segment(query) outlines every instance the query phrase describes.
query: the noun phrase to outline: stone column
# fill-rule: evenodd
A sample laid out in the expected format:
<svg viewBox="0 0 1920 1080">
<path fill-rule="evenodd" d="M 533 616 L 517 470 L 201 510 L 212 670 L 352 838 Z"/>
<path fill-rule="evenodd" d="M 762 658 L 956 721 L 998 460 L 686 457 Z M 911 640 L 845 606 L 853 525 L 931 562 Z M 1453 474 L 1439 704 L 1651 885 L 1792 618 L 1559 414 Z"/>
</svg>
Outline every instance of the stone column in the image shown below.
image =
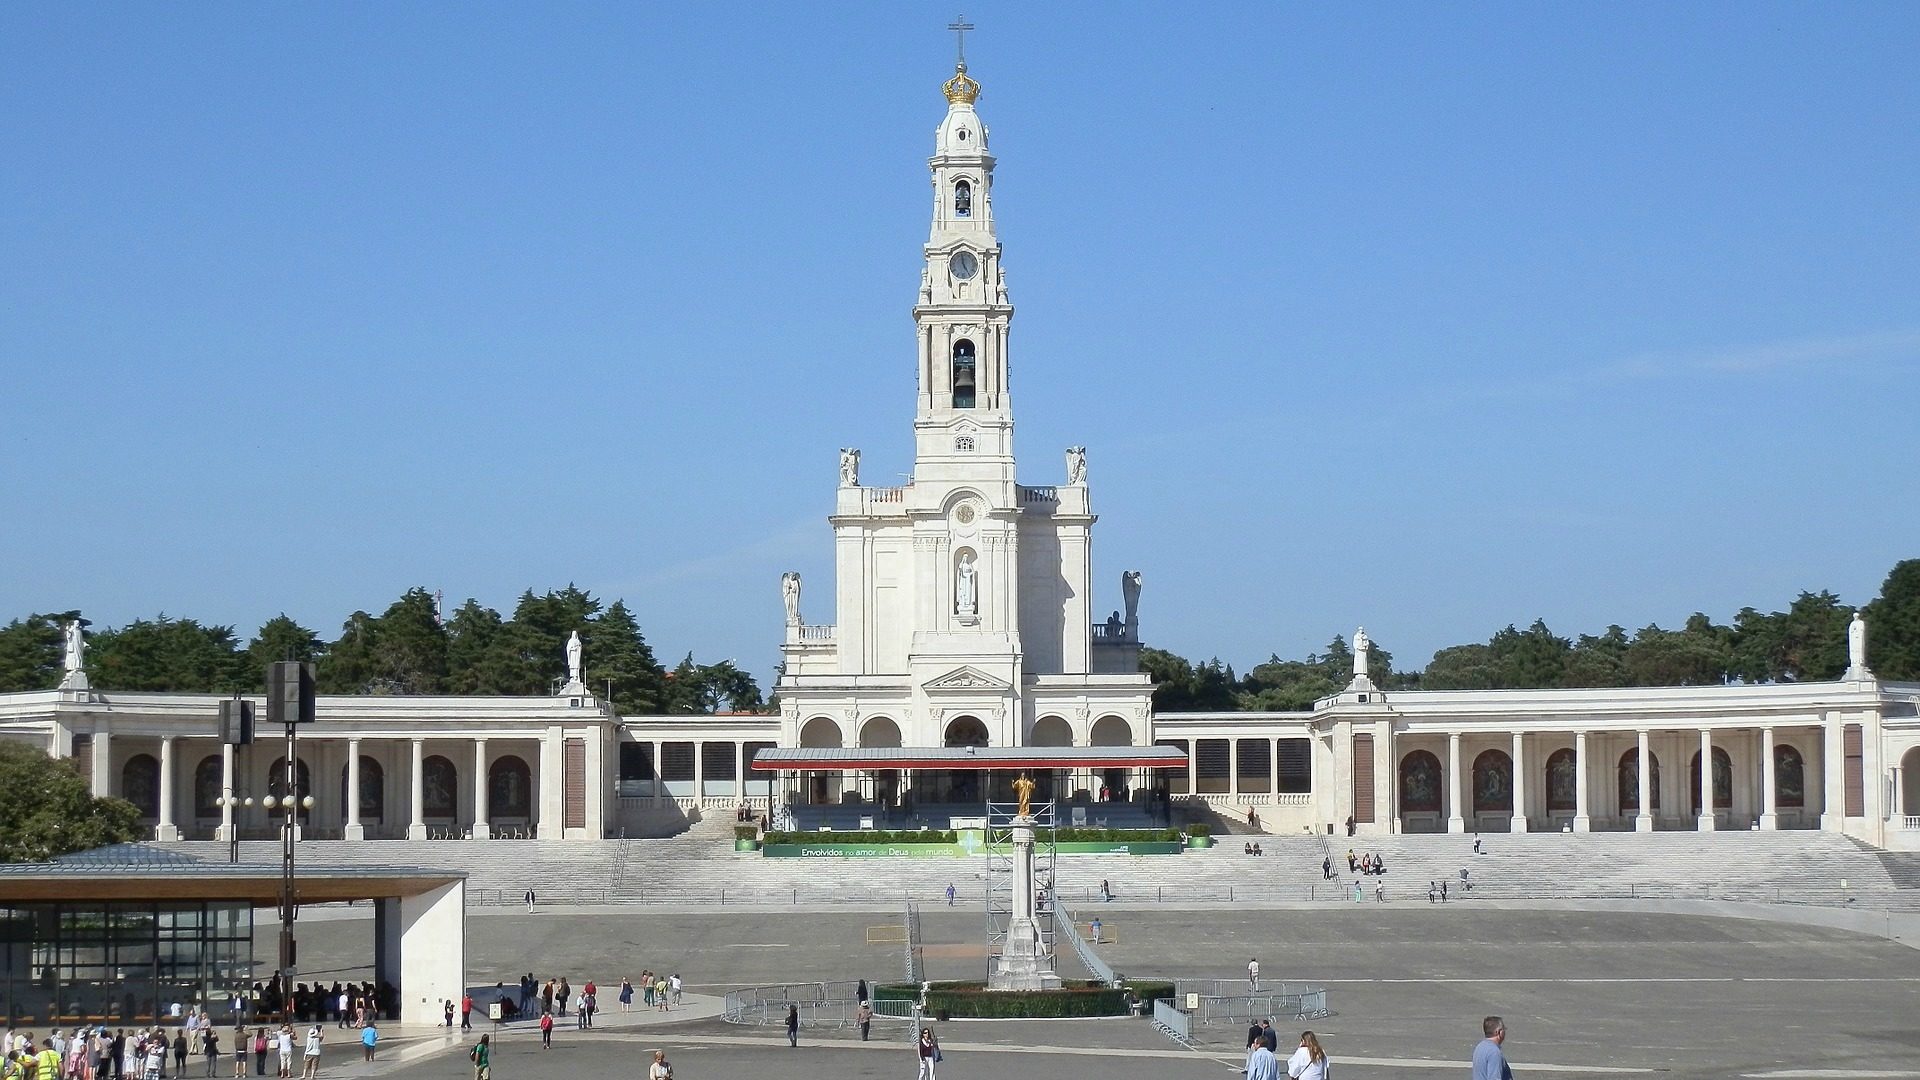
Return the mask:
<svg viewBox="0 0 1920 1080">
<path fill-rule="evenodd" d="M 1715 831 L 1715 816 L 1712 759 L 1712 729 L 1702 728 L 1700 732 L 1700 762 L 1698 771 L 1701 788 L 1701 807 L 1696 828 L 1700 831 Z"/>
<path fill-rule="evenodd" d="M 1823 801 L 1820 825 L 1824 831 L 1838 832 L 1842 829 L 1845 807 L 1844 774 L 1844 724 L 1843 713 L 1829 712 L 1824 715 L 1822 748 L 1823 768 Z"/>
<path fill-rule="evenodd" d="M 1769 831 L 1777 829 L 1777 820 L 1775 754 L 1775 733 L 1771 725 L 1761 729 L 1761 812 L 1759 816 L 1759 829 Z"/>
<path fill-rule="evenodd" d="M 1397 770 L 1395 764 L 1397 760 L 1397 750 L 1392 724 L 1389 720 L 1383 719 L 1375 723 L 1375 755 L 1374 760 L 1375 822 L 1390 834 L 1400 832 L 1397 801 Z"/>
<path fill-rule="evenodd" d="M 1512 789 L 1513 811 L 1510 822 L 1510 832 L 1528 832 L 1526 775 L 1528 767 L 1524 757 L 1524 735 L 1517 730 L 1512 736 Z"/>
<path fill-rule="evenodd" d="M 1576 807 L 1571 829 L 1577 833 L 1590 832 L 1589 772 L 1588 733 L 1580 730 L 1575 736 L 1576 774 Z"/>
<path fill-rule="evenodd" d="M 221 823 L 218 829 L 216 839 L 223 841 L 230 841 L 234 839 L 235 821 L 235 808 L 233 802 L 235 791 L 235 746 L 222 742 L 222 768 L 221 791 L 223 797 L 221 807 Z"/>
<path fill-rule="evenodd" d="M 693 785 L 694 807 L 699 807 L 703 804 L 704 794 L 704 741 L 695 738 L 693 742 Z M 858 782 L 857 776 L 855 780 L 856 786 Z"/>
<path fill-rule="evenodd" d="M 1886 823 L 1889 829 L 1899 828 L 1898 821 L 1902 811 L 1900 804 L 1902 785 L 1901 766 L 1891 766 L 1889 773 L 1889 787 L 1887 801 Z"/>
<path fill-rule="evenodd" d="M 651 749 L 651 762 L 654 773 L 652 803 L 655 808 L 660 807 L 666 799 L 662 757 L 662 742 L 655 740 L 650 743 Z"/>
<path fill-rule="evenodd" d="M 409 840 L 419 840 L 427 838 L 427 828 L 424 819 L 424 738 L 413 738 L 411 742 L 411 774 L 409 808 L 410 818 L 407 835 Z"/>
<path fill-rule="evenodd" d="M 90 772 L 90 792 L 93 796 L 103 798 L 112 796 L 111 732 L 97 722 L 92 744 L 92 754 Z"/>
<path fill-rule="evenodd" d="M 1461 733 L 1452 731 L 1448 736 L 1447 791 L 1449 817 L 1447 827 L 1449 833 L 1462 833 L 1466 831 L 1461 801 L 1460 763 L 1461 757 Z"/>
<path fill-rule="evenodd" d="M 176 765 L 174 751 L 175 737 L 168 736 L 161 739 L 158 821 L 156 827 L 155 839 L 161 841 L 178 841 L 181 837 L 175 819 L 174 799 L 175 795 L 174 773 Z"/>
<path fill-rule="evenodd" d="M 1638 807 L 1635 819 L 1635 832 L 1654 832 L 1654 820 L 1652 810 L 1652 760 L 1649 730 L 1642 729 L 1637 732 L 1637 785 Z"/>
<path fill-rule="evenodd" d="M 736 785 L 737 802 L 744 805 L 751 805 L 748 801 L 748 776 L 745 746 L 744 741 L 735 741 L 734 746 L 734 752 L 737 778 Z"/>
<path fill-rule="evenodd" d="M 478 840 L 490 838 L 490 814 L 487 764 L 487 739 L 477 738 L 474 745 L 474 810 L 471 838 Z"/>
<path fill-rule="evenodd" d="M 564 838 L 564 729 L 557 725 L 550 725 L 540 743 L 538 754 L 539 795 L 536 804 L 538 816 L 535 836 L 541 840 L 558 840 Z"/>
<path fill-rule="evenodd" d="M 343 838 L 350 841 L 360 841 L 365 839 L 364 826 L 360 817 L 360 794 L 362 778 L 360 769 L 361 739 L 351 737 L 347 743 L 345 807 L 343 809 Z"/>
</svg>

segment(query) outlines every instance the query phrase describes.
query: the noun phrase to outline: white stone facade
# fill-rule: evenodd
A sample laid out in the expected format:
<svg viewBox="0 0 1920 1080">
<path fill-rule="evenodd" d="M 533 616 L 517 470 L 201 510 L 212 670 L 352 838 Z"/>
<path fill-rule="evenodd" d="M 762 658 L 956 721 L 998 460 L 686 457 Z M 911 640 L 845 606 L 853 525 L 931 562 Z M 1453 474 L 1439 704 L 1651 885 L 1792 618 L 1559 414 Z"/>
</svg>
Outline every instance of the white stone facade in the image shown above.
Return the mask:
<svg viewBox="0 0 1920 1080">
<path fill-rule="evenodd" d="M 1083 448 L 1070 449 L 1063 483 L 1031 487 L 1016 482 L 1009 358 L 1010 305 L 994 217 L 989 133 L 974 107 L 978 89 L 961 71 L 947 86 L 948 107 L 930 160 L 932 207 L 915 319 L 917 393 L 913 429 L 915 457 L 910 483 L 896 487 L 859 486 L 856 452 L 844 451 L 834 515 L 836 622 L 826 626 L 790 617 L 783 647 L 782 746 L 1015 746 L 1046 742 L 1146 745 L 1151 685 L 1138 670 L 1137 590 L 1127 604 L 1129 616 L 1096 625 L 1089 554 L 1093 522 Z"/>
</svg>

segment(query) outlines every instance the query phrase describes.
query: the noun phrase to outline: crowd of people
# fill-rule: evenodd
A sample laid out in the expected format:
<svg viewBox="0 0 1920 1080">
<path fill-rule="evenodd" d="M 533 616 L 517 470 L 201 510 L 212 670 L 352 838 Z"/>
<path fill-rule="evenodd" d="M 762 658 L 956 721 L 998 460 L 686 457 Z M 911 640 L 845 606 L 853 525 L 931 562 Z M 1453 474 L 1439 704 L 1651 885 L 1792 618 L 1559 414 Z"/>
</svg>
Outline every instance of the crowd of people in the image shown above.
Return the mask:
<svg viewBox="0 0 1920 1080">
<path fill-rule="evenodd" d="M 221 1057 L 231 1055 L 233 1079 L 246 1077 L 251 1056 L 255 1076 L 266 1077 L 271 1062 L 276 1080 L 292 1080 L 297 1063 L 302 1080 L 316 1080 L 324 1037 L 320 1024 L 312 1024 L 297 1045 L 294 1025 L 235 1025 L 226 1035 L 203 1014 L 195 1012 L 169 1034 L 166 1028 L 109 1029 L 100 1025 L 50 1033 L 36 1044 L 32 1031 L 9 1031 L 5 1038 L 4 1080 L 186 1080 L 194 1058 L 204 1060 L 204 1078 L 218 1077 Z M 378 1038 L 377 1022 L 369 1017 L 361 1023 L 365 1060 L 372 1061 Z"/>
</svg>

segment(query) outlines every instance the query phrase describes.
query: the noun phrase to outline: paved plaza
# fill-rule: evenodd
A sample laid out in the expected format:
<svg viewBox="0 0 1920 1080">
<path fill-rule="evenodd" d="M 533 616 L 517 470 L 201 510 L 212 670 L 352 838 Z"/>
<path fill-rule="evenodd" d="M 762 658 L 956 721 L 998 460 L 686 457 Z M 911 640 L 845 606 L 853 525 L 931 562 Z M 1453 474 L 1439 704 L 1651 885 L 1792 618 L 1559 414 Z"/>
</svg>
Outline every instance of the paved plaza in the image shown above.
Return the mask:
<svg viewBox="0 0 1920 1080">
<path fill-rule="evenodd" d="M 1114 940 L 1100 952 L 1117 970 L 1144 977 L 1233 978 L 1257 955 L 1265 977 L 1326 984 L 1336 1015 L 1314 1024 L 1344 1073 L 1438 1075 L 1459 1072 L 1483 1014 L 1507 1017 L 1511 1055 L 1522 1075 L 1722 1077 L 1920 1077 L 1920 951 L 1881 938 L 1794 923 L 1637 911 L 1541 910 L 1417 903 L 1292 910 L 1136 910 L 1117 903 L 1100 913 Z M 480 913 L 471 920 L 469 948 L 475 981 L 512 980 L 524 970 L 610 986 L 645 967 L 681 973 L 702 999 L 737 986 L 789 981 L 898 977 L 903 948 L 885 941 L 896 912 L 713 911 L 605 908 Z M 793 1076 L 907 1076 L 913 1065 L 897 1027 L 880 1026 L 865 1047 L 841 1032 L 806 1032 L 801 1050 L 789 1050 L 779 1032 L 699 1020 L 633 1029 L 614 1013 L 605 1029 L 585 1035 L 563 1026 L 555 1050 L 543 1052 L 525 1027 L 504 1031 L 494 1077 L 637 1074 L 646 1049 L 668 1047 L 679 1077 L 734 1076 L 768 1068 Z M 943 1077 L 1004 1076 L 1018 1067 L 1061 1077 L 1231 1076 L 1239 1063 L 1240 1030 L 1206 1029 L 1199 1050 L 1183 1049 L 1140 1020 L 950 1022 Z M 980 912 L 962 907 L 923 915 L 928 968 L 933 978 L 978 976 L 982 963 Z M 304 920 L 301 945 L 310 976 L 334 978 L 327 958 L 353 956 L 371 933 L 367 919 Z M 376 1071 L 420 1080 L 468 1076 L 463 1054 L 431 1037 L 401 1048 Z"/>
</svg>

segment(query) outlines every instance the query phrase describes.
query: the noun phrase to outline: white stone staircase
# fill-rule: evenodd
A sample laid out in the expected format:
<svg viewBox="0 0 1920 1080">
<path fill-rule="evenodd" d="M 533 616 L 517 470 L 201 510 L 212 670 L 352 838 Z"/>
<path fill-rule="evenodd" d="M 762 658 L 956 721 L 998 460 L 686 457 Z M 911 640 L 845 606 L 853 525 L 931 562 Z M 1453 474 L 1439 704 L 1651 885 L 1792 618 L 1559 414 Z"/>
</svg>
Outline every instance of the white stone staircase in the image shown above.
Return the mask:
<svg viewBox="0 0 1920 1080">
<path fill-rule="evenodd" d="M 1345 848 L 1380 853 L 1388 868 L 1383 880 L 1392 901 L 1424 900 L 1427 881 L 1448 878 L 1453 898 L 1711 898 L 1920 910 L 1920 886 L 1895 880 L 1881 854 L 1835 834 L 1811 832 L 1739 833 L 1488 834 L 1477 856 L 1470 836 L 1416 835 L 1331 840 L 1337 881 L 1321 879 L 1322 837 L 1261 837 L 1262 858 L 1242 854 L 1243 837 L 1228 837 L 1213 849 L 1172 856 L 1062 855 L 1057 873 L 1058 893 L 1072 905 L 1097 896 L 1101 880 L 1109 881 L 1119 901 L 1168 903 L 1350 901 L 1354 876 L 1346 871 Z M 985 888 L 985 858 L 772 859 L 732 850 L 732 819 L 716 816 L 715 835 L 620 841 L 457 841 L 301 842 L 299 858 L 317 863 L 356 863 L 466 870 L 473 902 L 480 904 L 517 904 L 528 887 L 551 903 L 826 904 L 856 902 L 892 903 L 908 896 L 937 903 L 950 882 L 963 898 L 977 898 Z M 226 857 L 222 843 L 190 842 L 168 846 L 216 860 Z M 247 844 L 249 862 L 278 860 L 277 844 Z M 1474 887 L 1462 894 L 1458 874 L 1464 866 Z M 1370 903 L 1375 878 L 1361 879 Z"/>
</svg>

